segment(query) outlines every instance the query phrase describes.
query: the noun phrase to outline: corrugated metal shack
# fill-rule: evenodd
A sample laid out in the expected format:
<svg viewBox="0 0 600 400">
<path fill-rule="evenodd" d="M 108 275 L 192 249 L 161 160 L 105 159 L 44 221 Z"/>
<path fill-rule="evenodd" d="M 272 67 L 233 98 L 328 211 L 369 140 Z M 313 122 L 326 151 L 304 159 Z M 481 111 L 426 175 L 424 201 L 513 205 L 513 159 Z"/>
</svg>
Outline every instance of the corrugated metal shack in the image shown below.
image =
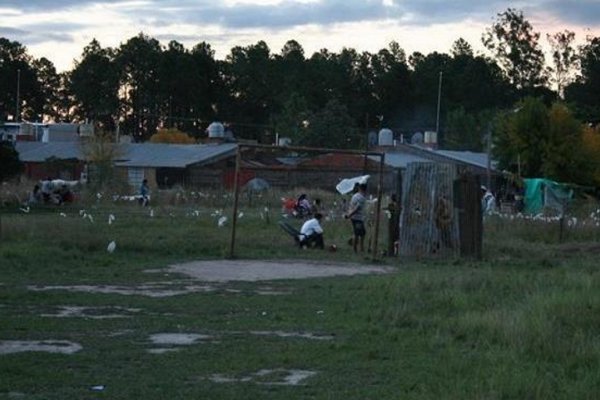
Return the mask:
<svg viewBox="0 0 600 400">
<path fill-rule="evenodd" d="M 409 256 L 449 255 L 458 256 L 460 252 L 459 237 L 458 212 L 454 204 L 454 182 L 457 177 L 457 170 L 456 165 L 426 162 L 417 162 L 409 164 L 405 172 L 403 183 L 402 208 L 400 220 L 399 254 Z"/>
</svg>

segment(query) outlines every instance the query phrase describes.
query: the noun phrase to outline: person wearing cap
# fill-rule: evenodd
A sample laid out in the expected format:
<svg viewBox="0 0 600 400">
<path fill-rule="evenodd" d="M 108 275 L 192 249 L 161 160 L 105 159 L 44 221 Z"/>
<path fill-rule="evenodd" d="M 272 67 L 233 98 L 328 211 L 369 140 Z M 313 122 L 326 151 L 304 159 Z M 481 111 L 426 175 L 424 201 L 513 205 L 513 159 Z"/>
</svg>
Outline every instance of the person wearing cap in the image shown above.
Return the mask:
<svg viewBox="0 0 600 400">
<path fill-rule="evenodd" d="M 322 213 L 315 213 L 313 218 L 310 219 L 305 222 L 304 223 L 301 228 L 299 238 L 299 244 L 301 248 L 305 248 L 313 246 L 324 250 L 323 231 L 320 222 L 322 219 Z"/>
</svg>

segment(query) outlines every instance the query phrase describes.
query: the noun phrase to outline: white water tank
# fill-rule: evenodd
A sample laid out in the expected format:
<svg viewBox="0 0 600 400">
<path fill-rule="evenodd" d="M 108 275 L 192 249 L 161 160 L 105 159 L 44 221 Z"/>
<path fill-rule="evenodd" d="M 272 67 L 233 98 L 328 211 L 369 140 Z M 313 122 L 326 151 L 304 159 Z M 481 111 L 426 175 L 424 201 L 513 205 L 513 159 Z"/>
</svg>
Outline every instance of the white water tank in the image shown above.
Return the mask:
<svg viewBox="0 0 600 400">
<path fill-rule="evenodd" d="M 437 143 L 437 132 L 433 131 L 425 131 L 424 136 L 424 143 L 429 144 L 433 144 Z"/>
<path fill-rule="evenodd" d="M 278 146 L 290 146 L 292 145 L 292 141 L 291 138 L 287 137 L 282 137 L 278 138 Z"/>
<path fill-rule="evenodd" d="M 223 124 L 219 122 L 213 122 L 208 126 L 207 130 L 209 139 L 210 138 L 223 138 L 225 130 Z"/>
<path fill-rule="evenodd" d="M 384 128 L 379 131 L 378 138 L 378 142 L 379 146 L 393 146 L 394 142 L 393 144 L 394 139 L 392 130 L 391 130 L 387 128 Z"/>
</svg>

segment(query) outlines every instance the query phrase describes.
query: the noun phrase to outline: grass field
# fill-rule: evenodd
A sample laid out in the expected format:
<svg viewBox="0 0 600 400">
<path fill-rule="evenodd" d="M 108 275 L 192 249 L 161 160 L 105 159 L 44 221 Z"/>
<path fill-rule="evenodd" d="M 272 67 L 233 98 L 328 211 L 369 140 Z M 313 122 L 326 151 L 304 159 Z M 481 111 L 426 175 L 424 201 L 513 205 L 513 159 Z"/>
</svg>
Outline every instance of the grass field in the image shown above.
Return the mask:
<svg viewBox="0 0 600 400">
<path fill-rule="evenodd" d="M 35 351 L 0 354 L 0 398 L 55 399 L 309 399 L 594 399 L 600 397 L 600 277 L 597 259 L 600 249 L 596 225 L 567 228 L 563 243 L 558 243 L 558 223 L 490 218 L 485 221 L 484 258 L 480 261 L 452 259 L 413 260 L 383 257 L 381 264 L 395 268 L 393 274 L 261 282 L 232 282 L 212 285 L 209 290 L 163 297 L 65 290 L 67 286 L 138 288 L 144 285 L 176 289 L 203 284 L 162 270 L 171 263 L 202 259 L 222 259 L 228 254 L 230 229 L 218 227 L 215 207 L 161 206 L 153 212 L 133 205 L 97 205 L 24 211 L 6 210 L 1 216 L 0 271 L 0 346 L 36 343 L 65 351 L 72 348 L 79 351 L 69 354 Z M 348 222 L 338 219 L 324 223 L 329 241 L 338 243 L 338 252 L 300 251 L 277 226 L 278 210 L 244 207 L 238 227 L 236 254 L 243 259 L 309 259 L 313 261 L 370 263 L 369 257 L 354 254 L 345 242 L 350 229 Z M 110 254 L 106 249 L 109 242 L 116 241 L 116 250 Z"/>
</svg>

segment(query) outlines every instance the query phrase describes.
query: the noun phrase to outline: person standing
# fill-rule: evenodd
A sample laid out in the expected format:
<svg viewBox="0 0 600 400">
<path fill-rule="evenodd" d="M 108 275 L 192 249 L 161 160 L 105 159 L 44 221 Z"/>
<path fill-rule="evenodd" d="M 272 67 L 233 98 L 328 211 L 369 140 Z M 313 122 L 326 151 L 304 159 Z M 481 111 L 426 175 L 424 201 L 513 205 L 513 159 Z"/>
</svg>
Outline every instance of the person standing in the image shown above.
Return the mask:
<svg viewBox="0 0 600 400">
<path fill-rule="evenodd" d="M 320 224 L 322 217 L 322 213 L 315 213 L 313 218 L 306 221 L 302 226 L 300 231 L 299 240 L 300 240 L 299 244 L 301 248 L 310 247 L 314 244 L 316 248 L 324 249 L 323 230 Z"/>
<path fill-rule="evenodd" d="M 145 207 L 149 204 L 150 195 L 150 191 L 147 179 L 143 179 L 142 183 L 140 187 L 140 204 Z"/>
<path fill-rule="evenodd" d="M 358 184 L 358 190 L 351 198 L 348 212 L 346 213 L 344 217 L 351 220 L 353 231 L 353 246 L 354 252 L 357 252 L 359 248 L 361 252 L 364 252 L 364 239 L 366 234 L 365 219 L 366 193 L 367 184 Z"/>
<path fill-rule="evenodd" d="M 400 231 L 399 230 L 400 206 L 397 200 L 397 195 L 392 193 L 387 209 L 389 213 L 388 238 L 388 256 L 393 256 L 397 254 L 398 247 L 398 243 Z"/>
</svg>

